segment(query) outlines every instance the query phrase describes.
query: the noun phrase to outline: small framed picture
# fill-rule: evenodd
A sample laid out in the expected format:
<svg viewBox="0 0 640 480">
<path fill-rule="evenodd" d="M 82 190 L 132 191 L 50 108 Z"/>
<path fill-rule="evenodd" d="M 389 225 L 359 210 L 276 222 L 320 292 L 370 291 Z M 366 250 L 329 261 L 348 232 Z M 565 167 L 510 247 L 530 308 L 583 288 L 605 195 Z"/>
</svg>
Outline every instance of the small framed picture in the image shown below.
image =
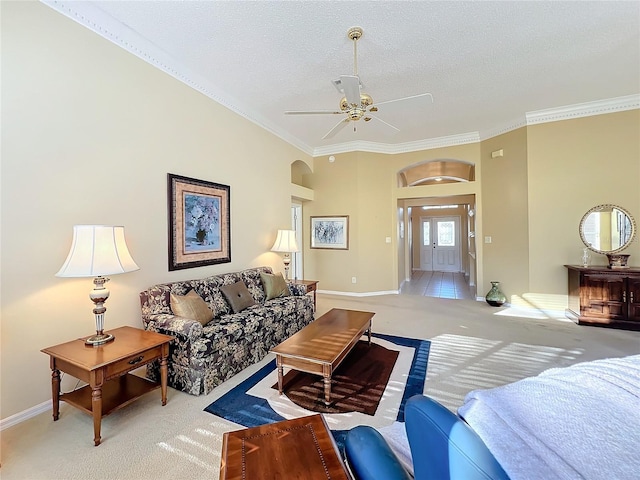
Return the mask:
<svg viewBox="0 0 640 480">
<path fill-rule="evenodd" d="M 168 174 L 169 244 L 169 271 L 231 262 L 230 239 L 230 186 L 171 174 Z"/>
<path fill-rule="evenodd" d="M 311 221 L 311 243 L 310 247 L 316 249 L 337 249 L 348 250 L 349 246 L 349 216 L 314 216 L 310 217 Z"/>
</svg>

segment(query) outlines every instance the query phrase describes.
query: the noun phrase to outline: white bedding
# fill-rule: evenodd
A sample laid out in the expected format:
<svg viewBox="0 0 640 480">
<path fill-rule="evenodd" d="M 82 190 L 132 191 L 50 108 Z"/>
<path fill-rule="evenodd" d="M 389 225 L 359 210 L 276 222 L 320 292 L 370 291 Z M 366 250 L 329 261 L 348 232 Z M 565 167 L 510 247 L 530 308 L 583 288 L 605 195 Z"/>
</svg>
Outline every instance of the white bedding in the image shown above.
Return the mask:
<svg viewBox="0 0 640 480">
<path fill-rule="evenodd" d="M 535 377 L 528 378 L 497 388 L 470 392 L 458 412 L 479 435 L 513 480 L 555 479 L 622 480 L 640 479 L 640 355 L 586 362 L 563 368 L 550 369 Z"/>
</svg>

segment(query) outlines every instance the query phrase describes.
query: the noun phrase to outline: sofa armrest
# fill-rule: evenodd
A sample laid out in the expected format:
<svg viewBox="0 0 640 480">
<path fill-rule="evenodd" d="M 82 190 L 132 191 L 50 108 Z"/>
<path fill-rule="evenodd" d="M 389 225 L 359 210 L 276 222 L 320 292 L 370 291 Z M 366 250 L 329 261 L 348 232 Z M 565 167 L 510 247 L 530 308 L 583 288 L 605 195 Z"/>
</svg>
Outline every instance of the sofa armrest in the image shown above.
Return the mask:
<svg viewBox="0 0 640 480">
<path fill-rule="evenodd" d="M 345 443 L 345 452 L 350 469 L 356 480 L 411 480 L 412 478 L 403 466 L 379 432 L 370 426 L 357 426 L 348 432 Z"/>
<path fill-rule="evenodd" d="M 408 400 L 405 409 L 405 423 L 413 460 L 415 478 L 433 478 L 455 480 L 509 480 L 508 476 L 488 448 L 474 430 L 459 417 L 431 398 L 421 395 L 416 395 Z"/>
<path fill-rule="evenodd" d="M 185 318 L 170 314 L 155 314 L 142 317 L 145 325 L 145 329 L 173 335 L 184 340 L 196 340 L 202 336 L 203 331 L 202 324 L 195 320 Z"/>
</svg>

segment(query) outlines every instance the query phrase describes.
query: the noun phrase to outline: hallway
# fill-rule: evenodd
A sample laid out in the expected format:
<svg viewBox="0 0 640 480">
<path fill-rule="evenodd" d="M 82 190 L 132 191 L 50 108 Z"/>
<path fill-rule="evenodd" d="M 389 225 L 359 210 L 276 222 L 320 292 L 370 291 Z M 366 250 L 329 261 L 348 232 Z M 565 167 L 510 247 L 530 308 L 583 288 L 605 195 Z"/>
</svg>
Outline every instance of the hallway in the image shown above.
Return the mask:
<svg viewBox="0 0 640 480">
<path fill-rule="evenodd" d="M 400 294 L 425 296 L 430 297 L 453 299 L 464 299 L 473 300 L 473 297 L 462 273 L 430 271 L 413 271 L 410 282 L 405 282 L 401 289 Z"/>
</svg>

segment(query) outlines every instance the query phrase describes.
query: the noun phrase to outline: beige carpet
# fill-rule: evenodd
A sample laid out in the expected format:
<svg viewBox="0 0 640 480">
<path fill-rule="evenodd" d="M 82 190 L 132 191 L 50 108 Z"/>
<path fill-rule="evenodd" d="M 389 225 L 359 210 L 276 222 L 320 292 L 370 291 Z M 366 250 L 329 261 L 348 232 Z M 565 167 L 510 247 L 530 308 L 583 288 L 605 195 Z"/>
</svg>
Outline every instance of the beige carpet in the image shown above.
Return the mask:
<svg viewBox="0 0 640 480">
<path fill-rule="evenodd" d="M 90 480 L 95 479 L 218 479 L 222 434 L 240 427 L 203 411 L 204 407 L 272 359 L 271 355 L 262 362 L 244 371 L 206 396 L 194 397 L 169 388 L 168 404 L 162 408 L 158 391 L 151 393 L 127 407 L 104 418 L 102 425 L 102 445 L 93 447 L 92 418 L 63 402 L 59 421 L 53 422 L 50 413 L 44 413 L 1 432 L 1 463 L 0 476 L 3 480 L 72 479 Z M 374 311 L 373 328 L 377 332 L 432 340 L 425 391 L 454 411 L 469 390 L 496 386 L 534 374 L 553 366 L 563 366 L 583 361 L 639 353 L 640 332 L 584 327 L 560 320 L 509 316 L 508 310 L 489 307 L 486 303 L 466 300 L 450 300 L 403 295 L 358 298 L 318 295 L 318 316 L 333 307 Z"/>
</svg>

